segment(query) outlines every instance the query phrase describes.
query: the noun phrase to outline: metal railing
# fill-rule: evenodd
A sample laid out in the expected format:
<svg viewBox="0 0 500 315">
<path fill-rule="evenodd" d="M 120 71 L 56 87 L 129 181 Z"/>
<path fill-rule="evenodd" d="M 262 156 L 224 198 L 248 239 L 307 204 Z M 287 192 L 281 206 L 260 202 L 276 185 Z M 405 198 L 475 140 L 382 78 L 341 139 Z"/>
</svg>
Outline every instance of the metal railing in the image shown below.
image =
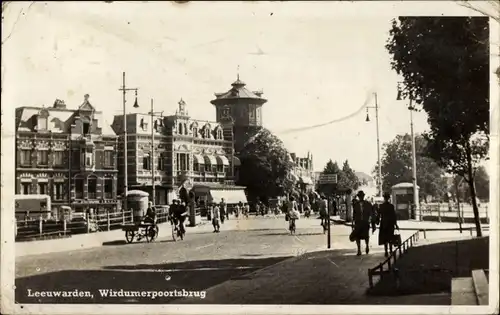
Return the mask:
<svg viewBox="0 0 500 315">
<path fill-rule="evenodd" d="M 468 230 L 471 236 L 473 236 L 474 227 L 469 227 L 460 229 L 458 228 L 434 229 L 420 229 L 403 242 L 400 246 L 396 247 L 385 260 L 376 266 L 372 268 L 368 269 L 369 285 L 370 289 L 373 288 L 373 276 L 382 276 L 391 272 L 397 261 L 403 255 L 412 247 L 413 247 L 420 237 L 421 231 L 425 240 L 427 237 L 427 232 L 438 231 L 459 231 Z M 388 267 L 384 268 L 385 264 Z"/>
<path fill-rule="evenodd" d="M 79 217 L 72 220 L 43 220 L 42 218 L 34 219 L 16 220 L 16 241 L 28 241 L 70 237 L 72 235 L 116 230 L 121 228 L 123 224 L 134 223 L 133 211 L 120 211 L 118 212 L 109 212 L 92 215 L 85 215 L 85 217 Z M 157 224 L 168 222 L 167 211 L 157 213 Z"/>
<path fill-rule="evenodd" d="M 370 289 L 373 288 L 373 276 L 381 276 L 390 272 L 392 268 L 396 262 L 401 256 L 407 252 L 409 248 L 413 246 L 419 239 L 419 230 L 413 234 L 394 250 L 391 253 L 383 262 L 379 264 L 375 267 L 368 269 L 369 285 Z M 386 264 L 388 268 L 384 269 L 384 267 Z"/>
</svg>

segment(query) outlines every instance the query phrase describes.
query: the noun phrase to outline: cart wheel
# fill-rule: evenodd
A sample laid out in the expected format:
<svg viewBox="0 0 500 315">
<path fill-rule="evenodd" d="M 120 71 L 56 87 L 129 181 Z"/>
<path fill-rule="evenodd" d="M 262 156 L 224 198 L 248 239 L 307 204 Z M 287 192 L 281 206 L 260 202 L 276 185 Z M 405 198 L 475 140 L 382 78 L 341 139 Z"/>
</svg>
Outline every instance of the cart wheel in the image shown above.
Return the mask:
<svg viewBox="0 0 500 315">
<path fill-rule="evenodd" d="M 151 242 L 155 240 L 157 238 L 159 231 L 159 230 L 158 226 L 154 225 L 156 226 L 149 226 L 146 231 L 146 238 L 147 242 Z"/>
<path fill-rule="evenodd" d="M 134 231 L 126 231 L 125 235 L 126 239 L 126 240 L 128 243 L 132 243 L 134 239 L 135 235 Z"/>
<path fill-rule="evenodd" d="M 174 243 L 177 239 L 177 230 L 176 232 L 175 225 L 173 224 L 171 225 L 172 229 L 172 236 Z"/>
</svg>

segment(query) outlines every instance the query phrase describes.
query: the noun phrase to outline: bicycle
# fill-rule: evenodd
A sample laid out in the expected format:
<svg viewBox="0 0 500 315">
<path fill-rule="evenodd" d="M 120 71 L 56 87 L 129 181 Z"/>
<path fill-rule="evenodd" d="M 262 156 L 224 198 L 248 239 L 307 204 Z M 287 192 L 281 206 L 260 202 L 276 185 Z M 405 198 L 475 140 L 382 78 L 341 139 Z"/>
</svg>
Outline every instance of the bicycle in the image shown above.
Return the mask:
<svg viewBox="0 0 500 315">
<path fill-rule="evenodd" d="M 178 221 L 172 218 L 170 221 L 172 229 L 172 235 L 173 241 L 176 241 L 178 237 L 179 238 L 182 240 L 183 240 L 186 233 L 185 229 L 182 229 L 181 231 L 180 224 L 181 224 L 180 221 L 176 222 L 174 221 Z"/>
</svg>

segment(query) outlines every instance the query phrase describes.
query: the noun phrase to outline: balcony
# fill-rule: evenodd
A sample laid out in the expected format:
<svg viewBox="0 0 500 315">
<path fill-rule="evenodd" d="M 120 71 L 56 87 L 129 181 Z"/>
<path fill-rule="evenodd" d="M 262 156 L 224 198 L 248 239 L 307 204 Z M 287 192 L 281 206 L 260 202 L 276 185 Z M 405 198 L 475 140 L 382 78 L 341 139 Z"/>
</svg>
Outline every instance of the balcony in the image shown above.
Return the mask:
<svg viewBox="0 0 500 315">
<path fill-rule="evenodd" d="M 97 194 L 94 192 L 88 192 L 88 199 L 97 199 Z"/>
<path fill-rule="evenodd" d="M 113 193 L 111 192 L 105 192 L 104 195 L 104 199 L 113 199 Z"/>
</svg>

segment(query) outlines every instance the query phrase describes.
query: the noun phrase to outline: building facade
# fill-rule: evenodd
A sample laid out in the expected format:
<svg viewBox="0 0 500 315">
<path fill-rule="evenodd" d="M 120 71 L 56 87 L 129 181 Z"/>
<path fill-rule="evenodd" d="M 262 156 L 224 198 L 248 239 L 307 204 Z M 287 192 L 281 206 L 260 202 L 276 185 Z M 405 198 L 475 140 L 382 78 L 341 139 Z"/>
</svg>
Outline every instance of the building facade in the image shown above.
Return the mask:
<svg viewBox="0 0 500 315">
<path fill-rule="evenodd" d="M 315 173 L 313 167 L 313 156 L 308 152 L 307 157 L 299 157 L 294 153 L 289 154 L 293 162 L 294 166 L 292 170 L 291 175 L 296 181 L 298 186 L 302 192 L 308 192 L 314 189 L 315 181 L 314 183 Z"/>
<path fill-rule="evenodd" d="M 95 110 L 89 101 L 89 95 L 85 95 L 84 102 L 76 109 L 68 109 L 63 101 L 57 99 L 52 107 L 21 107 L 16 109 L 16 179 L 15 188 L 16 194 L 45 194 L 51 197 L 52 208 L 56 210 L 62 206 L 70 206 L 76 213 L 91 208 L 99 212 L 109 211 L 117 208 L 117 177 L 118 173 L 116 156 L 117 146 L 117 137 L 111 127 L 105 123 L 101 112 Z"/>
<path fill-rule="evenodd" d="M 216 122 L 201 121 L 191 118 L 186 108 L 186 103 L 181 99 L 175 114 L 167 116 L 153 116 L 146 114 L 126 114 L 127 125 L 128 179 L 128 190 L 139 189 L 152 194 L 154 182 L 155 194 L 155 204 L 170 204 L 173 198 L 177 198 L 183 189 L 196 192 L 198 196 L 210 195 L 210 199 L 218 199 L 222 198 L 246 201 L 242 187 L 236 187 L 234 183 L 239 161 L 234 155 L 232 125 L 231 120 Z M 118 134 L 123 134 L 123 115 L 116 115 L 112 124 L 114 131 Z M 123 155 L 124 150 L 123 141 L 119 143 L 119 169 L 123 169 Z M 120 174 L 119 188 L 121 192 L 123 185 L 123 174 Z"/>
<path fill-rule="evenodd" d="M 215 93 L 216 98 L 210 102 L 216 107 L 216 121 L 219 122 L 229 116 L 233 122 L 234 146 L 237 155 L 242 150 L 245 144 L 252 136 L 256 134 L 263 124 L 262 106 L 268 101 L 262 97 L 263 91 L 251 91 L 246 88 L 246 84 L 240 80 L 238 75 L 237 80 L 231 85 L 232 87 L 229 91 L 222 93 Z"/>
</svg>

